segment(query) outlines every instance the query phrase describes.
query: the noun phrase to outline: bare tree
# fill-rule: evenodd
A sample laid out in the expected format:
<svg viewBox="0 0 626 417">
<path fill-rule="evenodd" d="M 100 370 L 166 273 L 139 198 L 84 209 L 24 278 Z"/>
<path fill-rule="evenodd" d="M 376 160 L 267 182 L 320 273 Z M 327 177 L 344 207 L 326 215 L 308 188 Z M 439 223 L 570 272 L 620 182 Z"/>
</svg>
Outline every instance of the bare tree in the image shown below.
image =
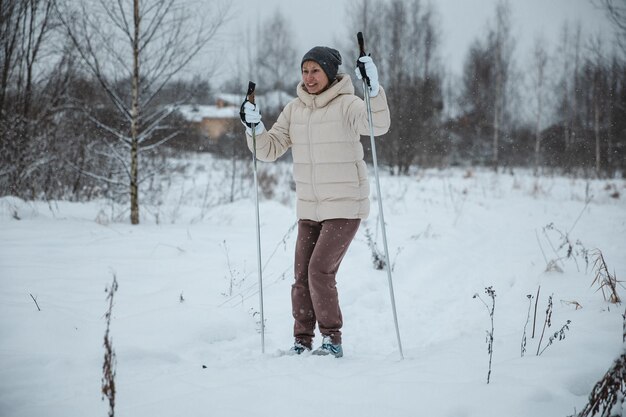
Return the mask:
<svg viewBox="0 0 626 417">
<path fill-rule="evenodd" d="M 507 1 L 501 0 L 496 6 L 496 20 L 495 27 L 490 34 L 490 47 L 494 54 L 493 61 L 494 80 L 493 133 L 492 162 L 493 168 L 497 172 L 500 161 L 499 160 L 500 136 L 503 129 L 503 118 L 506 111 L 507 103 L 507 89 L 509 81 L 510 69 L 514 44 L 511 33 L 510 5 Z"/>
<path fill-rule="evenodd" d="M 500 163 L 500 153 L 503 137 L 509 138 L 511 127 L 511 107 L 515 86 L 512 81 L 514 69 L 513 58 L 515 42 L 511 34 L 510 7 L 507 2 L 501 1 L 497 4 L 495 25 L 489 27 L 485 38 L 475 40 L 470 47 L 464 66 L 462 86 L 459 100 L 462 112 L 460 119 L 464 129 L 463 136 L 470 136 L 472 147 L 470 155 L 477 161 L 490 164 L 497 173 Z"/>
<path fill-rule="evenodd" d="M 17 55 L 19 38 L 21 32 L 19 28 L 22 23 L 22 18 L 25 13 L 26 5 L 25 1 L 15 0 L 3 0 L 0 9 L 0 40 L 2 48 L 0 51 L 1 64 L 0 89 L 0 115 L 4 115 L 5 111 L 5 98 L 6 98 L 9 80 L 18 63 Z"/>
<path fill-rule="evenodd" d="M 564 153 L 568 153 L 570 141 L 570 133 L 569 129 L 572 110 L 571 107 L 571 88 L 570 88 L 572 77 L 570 76 L 571 70 L 570 48 L 571 49 L 569 25 L 566 21 L 562 26 L 557 50 L 559 59 L 561 60 L 562 66 L 560 80 L 556 94 L 559 98 L 559 107 L 558 111 L 560 114 L 561 122 L 563 129 L 563 135 Z"/>
<path fill-rule="evenodd" d="M 593 132 L 594 145 L 593 147 L 595 175 L 599 178 L 604 170 L 602 146 L 603 138 L 609 130 L 608 121 L 611 113 L 609 107 L 610 106 L 609 97 L 613 95 L 610 86 L 610 70 L 606 59 L 602 40 L 598 37 L 591 39 L 590 50 L 594 52 L 589 55 L 585 64 L 585 75 L 589 83 L 587 92 L 588 102 L 587 109 L 592 116 L 589 125 L 589 130 Z"/>
<path fill-rule="evenodd" d="M 577 141 L 581 130 L 580 111 L 581 91 L 579 87 L 580 80 L 581 54 L 581 23 L 577 21 L 572 32 L 569 22 L 565 22 L 562 27 L 557 48 L 557 58 L 561 66 L 557 88 L 554 94 L 559 102 L 555 113 L 559 119 L 559 127 L 563 137 L 562 147 L 554 156 L 560 161 L 560 165 L 566 170 L 570 170 L 575 163 L 575 157 L 574 145 Z"/>
<path fill-rule="evenodd" d="M 345 45 L 341 46 L 347 53 L 341 54 L 345 57 L 353 58 L 355 62 L 358 57 L 358 47 L 356 44 L 356 32 L 362 32 L 366 37 L 366 48 L 371 51 L 382 53 L 383 32 L 385 27 L 383 20 L 384 16 L 383 3 L 378 0 L 353 0 L 347 3 L 345 10 L 348 20 L 348 24 L 350 32 Z M 386 73 L 385 62 L 377 59 L 377 65 L 381 73 Z"/>
<path fill-rule="evenodd" d="M 626 73 L 624 64 L 620 63 L 620 59 L 615 54 L 611 60 L 609 77 L 610 83 L 609 89 L 611 93 L 608 98 L 607 131 L 607 172 L 609 177 L 612 177 L 619 168 L 623 169 L 625 164 L 623 154 L 624 142 L 626 142 L 626 136 L 620 130 L 626 120 L 626 104 L 624 101 L 626 98 L 625 92 L 626 88 Z M 622 155 L 620 158 L 620 149 Z"/>
<path fill-rule="evenodd" d="M 536 107 L 535 110 L 535 138 L 534 161 L 534 173 L 537 177 L 539 173 L 539 169 L 541 153 L 541 147 L 543 123 L 542 117 L 545 113 L 546 79 L 546 69 L 548 62 L 548 54 L 545 48 L 546 40 L 542 37 L 535 40 L 533 56 L 533 70 L 532 78 L 534 95 Z"/>
<path fill-rule="evenodd" d="M 619 95 L 624 89 L 624 63 L 626 59 L 626 0 L 592 0 L 593 4 L 604 9 L 615 31 L 616 39 L 616 43 L 621 53 L 620 57 L 615 56 L 611 65 L 611 88 L 612 93 L 609 97 L 610 103 L 608 112 L 607 153 L 607 169 L 610 174 L 616 167 L 616 163 L 620 158 L 614 155 L 619 147 L 614 145 L 613 138 L 614 131 L 619 131 L 621 120 L 626 112 L 623 101 L 623 97 Z M 624 166 L 623 161 L 620 165 Z"/>
<path fill-rule="evenodd" d="M 617 42 L 622 51 L 623 54 L 626 55 L 626 0 L 592 0 L 592 3 L 604 9 L 610 21 L 615 29 Z M 626 56 L 622 57 L 626 59 Z"/>
<path fill-rule="evenodd" d="M 408 9 L 402 0 L 393 0 L 387 7 L 378 9 L 390 21 L 394 22 L 383 35 L 384 49 L 373 53 L 384 54 L 380 60 L 386 62 L 381 67 L 385 86 L 388 90 L 388 98 L 390 110 L 396 120 L 386 137 L 386 146 L 382 150 L 381 155 L 384 162 L 388 163 L 392 172 L 401 172 L 404 168 L 405 162 L 400 160 L 403 150 L 403 142 L 409 139 L 406 135 L 410 134 L 407 121 L 401 112 L 406 111 L 407 92 L 405 88 L 409 87 L 409 73 L 406 69 L 408 65 L 404 66 L 409 56 L 403 51 L 407 47 L 404 43 L 408 36 L 409 27 L 408 18 Z"/>
<path fill-rule="evenodd" d="M 573 79 L 572 85 L 573 89 L 571 96 L 572 99 L 570 116 L 568 120 L 569 125 L 567 129 L 569 137 L 567 144 L 568 144 L 566 155 L 566 166 L 570 164 L 569 161 L 571 150 L 569 145 L 577 140 L 577 133 L 580 129 L 579 105 L 580 99 L 579 78 L 581 62 L 581 39 L 582 27 L 579 21 L 575 28 L 573 51 L 573 56 L 574 66 L 571 75 Z"/>
<path fill-rule="evenodd" d="M 461 92 L 458 98 L 461 111 L 460 117 L 465 147 L 462 151 L 472 162 L 486 162 L 489 147 L 488 138 L 491 127 L 491 116 L 493 112 L 494 101 L 493 92 L 493 69 L 491 53 L 486 42 L 476 38 L 470 46 L 464 65 L 462 80 Z"/>
<path fill-rule="evenodd" d="M 293 31 L 288 21 L 280 11 L 276 10 L 268 20 L 262 23 L 262 27 L 266 30 L 261 31 L 260 36 L 257 40 L 257 57 L 256 61 L 264 89 L 268 91 L 271 89 L 286 91 L 292 94 L 298 79 L 298 68 L 297 56 L 293 42 L 294 36 Z"/>
<path fill-rule="evenodd" d="M 385 146 L 380 148 L 380 158 L 394 174 L 407 174 L 411 166 L 417 162 L 427 165 L 434 165 L 441 151 L 439 131 L 443 106 L 443 84 L 442 73 L 438 57 L 440 36 L 436 22 L 436 12 L 432 5 L 427 5 L 419 0 L 398 0 L 373 2 L 369 0 L 362 0 L 352 6 L 357 8 L 351 12 L 352 51 L 356 51 L 354 35 L 365 28 L 366 48 L 373 56 L 379 69 L 382 84 L 386 90 L 392 117 L 392 127 L 385 137 Z M 393 21 L 393 25 L 384 24 Z"/>
<path fill-rule="evenodd" d="M 52 158 L 46 151 L 48 145 L 53 142 L 53 118 L 62 96 L 61 92 L 64 80 L 56 74 L 58 67 L 53 47 L 55 39 L 53 38 L 55 23 L 52 11 L 53 0 L 5 0 L 0 2 L 0 162 L 2 166 L 0 170 L 0 188 L 14 195 L 24 196 L 37 194 L 41 189 L 38 174 Z"/>
<path fill-rule="evenodd" d="M 130 2 L 100 0 L 84 3 L 77 9 L 70 0 L 57 0 L 57 10 L 67 34 L 76 48 L 84 66 L 93 75 L 112 104 L 116 113 L 113 119 L 106 120 L 92 110 L 86 109 L 93 123 L 108 134 L 111 139 L 107 144 L 109 156 L 117 161 L 122 168 L 127 182 L 96 173 L 90 174 L 103 180 L 127 186 L 130 199 L 130 219 L 132 224 L 139 224 L 139 185 L 146 176 L 140 176 L 140 154 L 157 147 L 174 137 L 177 132 L 159 136 L 169 115 L 174 112 L 176 106 L 156 106 L 155 99 L 167 83 L 174 78 L 214 37 L 217 31 L 227 18 L 228 7 L 221 3 L 211 9 L 195 4 L 178 0 L 134 0 Z"/>
</svg>

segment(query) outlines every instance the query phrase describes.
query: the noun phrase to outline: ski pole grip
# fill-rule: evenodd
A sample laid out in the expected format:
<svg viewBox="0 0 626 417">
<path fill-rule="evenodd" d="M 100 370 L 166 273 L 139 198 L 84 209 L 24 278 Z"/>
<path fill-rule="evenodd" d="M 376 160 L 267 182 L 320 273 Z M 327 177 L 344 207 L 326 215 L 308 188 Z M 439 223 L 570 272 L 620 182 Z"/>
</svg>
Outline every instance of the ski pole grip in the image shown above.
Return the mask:
<svg viewBox="0 0 626 417">
<path fill-rule="evenodd" d="M 359 57 L 365 56 L 366 55 L 365 51 L 364 42 L 364 38 L 362 32 L 358 32 L 357 35 L 357 39 L 359 46 Z"/>
<path fill-rule="evenodd" d="M 248 89 L 246 95 L 246 100 L 242 104 L 240 110 L 240 117 L 243 123 L 252 128 L 253 128 L 253 134 L 255 125 L 254 123 L 248 123 L 246 120 L 244 107 L 247 101 L 256 106 L 255 101 L 255 82 L 249 81 Z"/>
<path fill-rule="evenodd" d="M 255 104 L 255 89 L 256 85 L 254 82 L 250 81 L 249 82 L 248 88 L 246 96 L 247 100 L 253 104 Z"/>
<path fill-rule="evenodd" d="M 365 56 L 366 56 L 364 44 L 364 40 L 362 32 L 358 32 L 357 35 L 357 39 L 359 46 L 359 58 Z M 368 86 L 370 86 L 370 80 L 366 73 L 365 67 L 364 63 L 360 62 L 360 60 L 357 60 L 357 66 L 363 79 L 365 80 Z"/>
</svg>

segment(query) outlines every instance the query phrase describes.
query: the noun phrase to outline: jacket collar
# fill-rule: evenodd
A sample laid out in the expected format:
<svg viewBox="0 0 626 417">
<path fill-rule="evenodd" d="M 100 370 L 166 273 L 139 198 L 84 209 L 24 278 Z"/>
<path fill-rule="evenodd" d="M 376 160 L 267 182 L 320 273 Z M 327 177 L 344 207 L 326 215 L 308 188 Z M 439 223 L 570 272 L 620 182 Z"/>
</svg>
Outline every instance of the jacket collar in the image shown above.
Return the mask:
<svg viewBox="0 0 626 417">
<path fill-rule="evenodd" d="M 354 95 L 354 88 L 350 76 L 345 74 L 338 74 L 337 79 L 328 89 L 317 95 L 309 94 L 304 88 L 303 82 L 298 83 L 297 92 L 298 98 L 304 103 L 306 107 L 317 108 L 325 107 L 328 103 L 338 96 L 344 94 Z"/>
</svg>

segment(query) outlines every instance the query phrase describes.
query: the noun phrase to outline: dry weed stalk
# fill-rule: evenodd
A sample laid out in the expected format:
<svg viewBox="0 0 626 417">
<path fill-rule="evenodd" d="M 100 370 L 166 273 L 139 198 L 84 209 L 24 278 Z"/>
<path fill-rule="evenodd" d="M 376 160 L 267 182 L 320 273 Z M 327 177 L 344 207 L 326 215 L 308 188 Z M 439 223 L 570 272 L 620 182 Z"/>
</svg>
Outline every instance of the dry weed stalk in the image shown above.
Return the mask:
<svg viewBox="0 0 626 417">
<path fill-rule="evenodd" d="M 624 404 L 626 397 L 626 352 L 623 352 L 615 361 L 611 367 L 605 374 L 602 379 L 598 381 L 591 391 L 588 402 L 584 408 L 576 417 L 590 417 L 594 416 L 609 417 L 621 417 L 624 410 Z"/>
<path fill-rule="evenodd" d="M 39 312 L 40 310 L 41 312 L 41 310 L 37 301 L 36 297 L 35 297 L 31 294 L 29 294 L 32 299 L 34 302 Z"/>
<path fill-rule="evenodd" d="M 533 321 L 532 339 L 536 338 L 535 337 L 536 324 L 537 314 L 537 310 L 539 297 L 540 291 L 541 286 L 538 286 L 537 294 L 535 298 L 534 314 Z"/>
<path fill-rule="evenodd" d="M 488 346 L 489 362 L 488 372 L 487 377 L 487 384 L 489 384 L 492 370 L 492 363 L 494 340 L 494 322 L 495 300 L 496 295 L 495 291 L 492 286 L 490 286 L 485 288 L 485 292 L 491 299 L 491 309 L 478 293 L 474 294 L 473 298 L 478 298 L 485 306 L 489 314 L 490 318 L 491 325 L 491 329 L 487 331 L 486 338 L 486 342 Z"/>
<path fill-rule="evenodd" d="M 542 333 L 539 342 L 536 354 L 537 356 L 540 354 L 540 350 L 542 342 L 545 332 L 546 328 L 547 328 L 551 327 L 552 307 L 553 307 L 552 296 L 551 294 L 548 299 L 548 305 L 544 322 Z"/>
<path fill-rule="evenodd" d="M 107 311 L 105 314 L 106 324 L 106 329 L 104 337 L 104 343 L 105 351 L 103 367 L 102 388 L 101 386 L 102 396 L 102 401 L 106 397 L 109 403 L 109 417 L 114 417 L 115 398 L 116 390 L 115 383 L 116 369 L 116 356 L 112 346 L 112 340 L 110 336 L 110 325 L 112 313 L 114 295 L 118 288 L 118 285 L 115 274 L 113 274 L 113 281 L 110 288 L 107 289 L 107 299 L 109 302 L 109 306 Z"/>
<path fill-rule="evenodd" d="M 566 336 L 565 331 L 569 330 L 570 320 L 567 320 L 565 324 L 561 328 L 561 329 L 555 332 L 550 336 L 547 344 L 541 349 L 542 342 L 545 334 L 546 328 L 550 328 L 552 324 L 553 300 L 552 302 L 553 296 L 551 295 L 548 299 L 548 306 L 546 311 L 546 315 L 542 332 L 537 349 L 537 356 L 541 355 L 544 351 L 556 341 L 564 340 Z"/>
<path fill-rule="evenodd" d="M 556 257 L 552 259 L 548 260 L 542 246 L 538 235 L 537 239 L 546 263 L 546 272 L 558 272 L 562 273 L 565 266 L 564 260 L 570 259 L 573 260 L 578 270 L 580 270 L 577 258 L 582 258 L 585 262 L 587 268 L 589 263 L 589 252 L 584 246 L 580 240 L 573 241 L 570 237 L 571 230 L 567 233 L 562 231 L 555 227 L 554 223 L 550 223 L 543 228 L 543 234 L 552 251 Z M 553 242 L 550 235 L 556 234 L 559 240 L 558 246 Z"/>
<path fill-rule="evenodd" d="M 590 393 L 588 402 L 583 409 L 576 417 L 591 417 L 595 416 L 606 417 L 619 417 L 624 415 L 626 400 L 626 310 L 623 315 L 623 338 L 624 348 L 620 356 L 616 359 L 611 367 L 596 384 Z"/>
<path fill-rule="evenodd" d="M 237 270 L 232 267 L 229 255 L 229 252 L 226 240 L 223 240 L 222 245 L 223 246 L 226 258 L 228 270 L 230 275 L 229 282 L 228 290 L 224 293 L 221 294 L 229 298 L 233 295 L 233 291 L 235 286 L 240 287 L 245 280 L 245 276 L 242 278 L 240 278 L 240 274 Z"/>
<path fill-rule="evenodd" d="M 548 304 L 544 321 L 542 332 L 538 343 L 536 355 L 539 356 L 550 346 L 557 340 L 564 340 L 566 336 L 565 332 L 569 330 L 570 320 L 567 320 L 560 330 L 553 333 L 549 338 L 547 345 L 541 348 L 546 329 L 550 328 L 552 324 L 553 301 L 553 297 L 551 294 L 548 298 Z M 530 320 L 530 314 L 533 296 L 529 293 L 527 296 L 529 303 L 526 322 L 524 326 L 521 344 L 521 356 L 523 357 L 526 351 L 527 341 L 526 331 Z M 537 298 L 535 301 L 535 309 L 533 327 L 533 333 L 532 338 L 534 339 L 537 309 L 537 300 L 539 297 L 540 286 L 537 292 Z M 575 301 L 571 302 L 565 302 L 576 306 L 576 309 L 583 307 L 578 302 Z"/>
<path fill-rule="evenodd" d="M 370 230 L 366 227 L 365 233 L 368 245 L 372 253 L 372 259 L 373 265 L 376 270 L 384 270 L 386 266 L 385 255 L 381 254 L 377 247 Z"/>
<path fill-rule="evenodd" d="M 615 275 L 615 273 L 611 274 L 608 269 L 602 253 L 598 248 L 593 251 L 594 263 L 595 277 L 592 283 L 592 286 L 597 283 L 602 293 L 605 300 L 615 304 L 622 302 L 617 292 L 617 287 L 618 281 Z"/>
<path fill-rule="evenodd" d="M 526 331 L 528 324 L 530 320 L 530 311 L 531 311 L 533 295 L 528 293 L 527 297 L 529 301 L 529 305 L 527 314 L 527 318 L 524 327 L 521 344 L 521 357 L 523 357 L 526 351 L 527 339 Z"/>
<path fill-rule="evenodd" d="M 550 346 L 556 341 L 559 340 L 564 340 L 566 336 L 565 333 L 566 330 L 569 330 L 569 325 L 571 324 L 571 320 L 567 320 L 560 330 L 556 332 L 551 336 L 549 338 L 548 344 L 543 348 L 539 354 L 540 355 Z"/>
</svg>

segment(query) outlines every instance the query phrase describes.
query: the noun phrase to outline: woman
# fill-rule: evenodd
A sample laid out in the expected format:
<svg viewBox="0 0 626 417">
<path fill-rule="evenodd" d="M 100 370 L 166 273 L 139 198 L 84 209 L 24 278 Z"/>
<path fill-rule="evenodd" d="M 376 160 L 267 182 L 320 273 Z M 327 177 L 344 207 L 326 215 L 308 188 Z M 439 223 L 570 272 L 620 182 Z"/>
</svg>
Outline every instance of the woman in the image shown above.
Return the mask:
<svg viewBox="0 0 626 417">
<path fill-rule="evenodd" d="M 337 74 L 342 61 L 338 50 L 318 46 L 307 52 L 301 62 L 302 79 L 297 88 L 297 97 L 287 104 L 270 130 L 266 131 L 257 107 L 246 100 L 242 106 L 242 120 L 246 125 L 248 147 L 252 150 L 252 127 L 255 129 L 257 159 L 264 161 L 274 161 L 291 148 L 293 159 L 293 173 L 296 185 L 298 226 L 298 234 L 295 253 L 295 280 L 291 292 L 295 342 L 289 354 L 299 354 L 312 350 L 316 323 L 323 338 L 321 346 L 311 353 L 318 355 L 343 356 L 341 330 L 343 322 L 338 300 L 335 277 L 341 262 L 358 229 L 361 219 L 367 218 L 369 211 L 369 186 L 360 135 L 370 135 L 367 109 L 364 101 L 355 95 L 351 78 L 345 74 Z M 379 86 L 377 69 L 369 56 L 360 59 L 370 82 L 371 106 L 375 136 L 388 132 L 390 124 L 390 115 L 384 90 Z M 357 67 L 356 74 L 360 80 L 361 74 Z"/>
</svg>

